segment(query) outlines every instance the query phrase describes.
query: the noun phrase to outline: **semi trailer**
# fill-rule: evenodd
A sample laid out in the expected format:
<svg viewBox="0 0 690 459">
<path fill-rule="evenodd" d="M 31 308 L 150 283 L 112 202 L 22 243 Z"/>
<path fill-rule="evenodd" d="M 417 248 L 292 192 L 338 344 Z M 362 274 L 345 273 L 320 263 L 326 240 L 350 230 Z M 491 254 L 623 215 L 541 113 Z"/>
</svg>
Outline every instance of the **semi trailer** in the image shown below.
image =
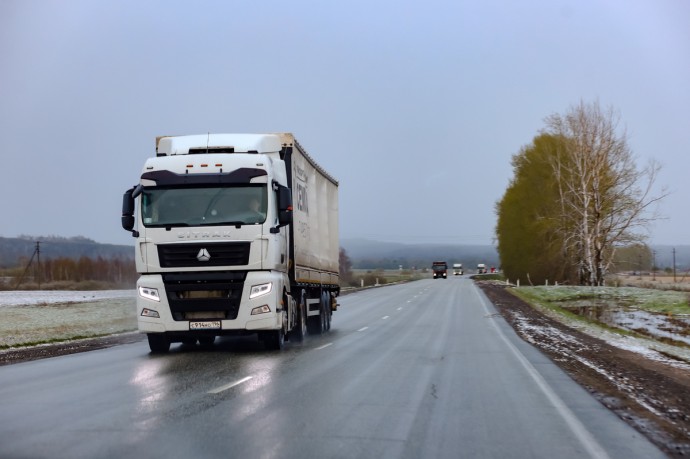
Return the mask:
<svg viewBox="0 0 690 459">
<path fill-rule="evenodd" d="M 212 344 L 218 336 L 254 334 L 270 349 L 281 349 L 286 341 L 302 341 L 307 333 L 322 334 L 330 329 L 332 313 L 338 309 L 339 281 L 338 181 L 321 168 L 290 133 L 272 134 L 212 134 L 157 137 L 155 156 L 146 160 L 138 183 L 123 194 L 122 226 L 135 237 L 136 268 L 140 276 L 136 284 L 138 329 L 147 335 L 150 350 L 155 353 L 167 352 L 174 342 Z"/>
</svg>

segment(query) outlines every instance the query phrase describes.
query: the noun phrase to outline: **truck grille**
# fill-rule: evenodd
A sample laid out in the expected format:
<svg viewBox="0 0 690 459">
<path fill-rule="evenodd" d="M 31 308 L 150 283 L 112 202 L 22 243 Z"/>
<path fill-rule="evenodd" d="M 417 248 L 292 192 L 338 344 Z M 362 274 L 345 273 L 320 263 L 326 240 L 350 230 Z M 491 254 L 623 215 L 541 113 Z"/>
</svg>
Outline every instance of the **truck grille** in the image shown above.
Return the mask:
<svg viewBox="0 0 690 459">
<path fill-rule="evenodd" d="M 164 244 L 158 245 L 158 254 L 161 268 L 196 267 L 223 266 L 236 266 L 245 265 L 249 262 L 250 246 L 250 242 L 228 242 L 226 243 L 202 243 L 180 244 Z"/>
<path fill-rule="evenodd" d="M 169 304 L 174 319 L 180 321 L 194 319 L 213 318 L 218 319 L 233 320 L 237 318 L 246 274 L 243 270 L 238 272 L 200 272 L 168 273 L 162 275 Z"/>
</svg>

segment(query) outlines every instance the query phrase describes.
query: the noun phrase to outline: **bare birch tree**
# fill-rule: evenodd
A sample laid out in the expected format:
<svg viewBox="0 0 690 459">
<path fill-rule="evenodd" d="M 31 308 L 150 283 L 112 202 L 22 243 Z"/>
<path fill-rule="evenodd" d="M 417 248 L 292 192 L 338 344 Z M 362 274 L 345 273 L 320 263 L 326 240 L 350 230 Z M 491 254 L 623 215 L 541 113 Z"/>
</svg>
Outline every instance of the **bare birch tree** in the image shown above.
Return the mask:
<svg viewBox="0 0 690 459">
<path fill-rule="evenodd" d="M 645 237 L 638 231 L 657 218 L 655 214 L 649 214 L 650 206 L 666 196 L 664 191 L 658 196 L 650 196 L 660 166 L 652 161 L 645 168 L 638 170 L 632 153 L 627 143 L 627 135 L 624 130 L 619 134 L 619 115 L 611 108 L 602 111 L 598 103 L 587 104 L 580 102 L 564 115 L 554 114 L 546 119 L 546 133 L 563 138 L 561 149 L 552 155 L 552 168 L 558 184 L 561 215 L 558 220 L 564 243 L 563 251 L 577 264 L 580 284 L 589 285 L 603 285 L 605 276 L 613 260 L 616 247 L 642 241 Z"/>
</svg>

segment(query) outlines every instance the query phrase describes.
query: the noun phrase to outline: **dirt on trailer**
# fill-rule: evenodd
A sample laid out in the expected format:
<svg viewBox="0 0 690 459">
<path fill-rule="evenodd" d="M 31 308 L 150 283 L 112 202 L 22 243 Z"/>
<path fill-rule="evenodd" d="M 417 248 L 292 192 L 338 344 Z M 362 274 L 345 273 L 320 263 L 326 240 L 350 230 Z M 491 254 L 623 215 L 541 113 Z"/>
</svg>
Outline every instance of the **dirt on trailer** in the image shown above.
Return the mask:
<svg viewBox="0 0 690 459">
<path fill-rule="evenodd" d="M 605 341 L 567 326 L 555 319 L 545 315 L 510 292 L 509 286 L 489 281 L 476 281 L 504 318 L 521 337 L 539 349 L 605 406 L 611 410 L 670 456 L 690 456 L 690 370 L 650 359 L 639 353 L 613 346 Z"/>
</svg>

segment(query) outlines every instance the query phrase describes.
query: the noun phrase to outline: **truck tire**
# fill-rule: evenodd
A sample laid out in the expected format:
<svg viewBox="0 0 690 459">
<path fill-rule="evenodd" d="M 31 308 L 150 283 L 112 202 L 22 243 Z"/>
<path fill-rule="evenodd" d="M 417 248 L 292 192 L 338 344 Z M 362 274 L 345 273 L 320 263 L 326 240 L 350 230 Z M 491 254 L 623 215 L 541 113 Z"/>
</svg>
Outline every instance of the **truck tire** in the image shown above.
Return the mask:
<svg viewBox="0 0 690 459">
<path fill-rule="evenodd" d="M 325 328 L 328 332 L 331 328 L 332 310 L 332 306 L 331 301 L 332 301 L 330 293 L 325 293 L 325 298 L 324 296 L 325 304 L 325 315 L 326 326 Z"/>
<path fill-rule="evenodd" d="M 282 350 L 284 346 L 285 334 L 282 328 L 278 330 L 264 332 L 263 339 L 264 344 L 267 349 L 272 350 Z"/>
<path fill-rule="evenodd" d="M 170 346 L 170 342 L 168 338 L 164 334 L 160 333 L 148 333 L 147 336 L 150 349 L 151 353 L 157 354 L 168 353 Z"/>
<path fill-rule="evenodd" d="M 290 341 L 299 342 L 303 342 L 306 334 L 307 334 L 306 307 L 306 295 L 304 291 L 302 293 L 296 307 L 297 319 L 295 327 L 290 331 L 289 337 Z"/>
</svg>

